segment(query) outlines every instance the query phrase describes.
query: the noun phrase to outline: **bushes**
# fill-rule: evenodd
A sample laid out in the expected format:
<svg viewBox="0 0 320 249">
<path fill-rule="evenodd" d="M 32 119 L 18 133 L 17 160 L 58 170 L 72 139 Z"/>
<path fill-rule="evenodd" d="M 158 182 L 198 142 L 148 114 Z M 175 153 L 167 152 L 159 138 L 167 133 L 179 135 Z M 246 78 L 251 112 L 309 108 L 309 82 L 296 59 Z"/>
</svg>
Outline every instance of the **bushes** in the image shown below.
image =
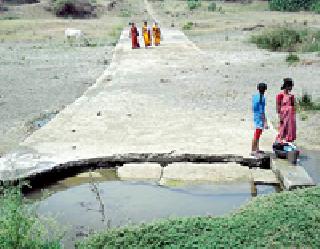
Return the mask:
<svg viewBox="0 0 320 249">
<path fill-rule="evenodd" d="M 308 29 L 310 30 L 306 30 L 302 33 L 303 37 L 303 42 L 301 46 L 300 50 L 304 52 L 315 52 L 320 51 L 320 31 L 318 30 L 314 30 Z"/>
<path fill-rule="evenodd" d="M 315 52 L 320 51 L 320 31 L 308 29 L 298 29 L 283 27 L 284 28 L 278 28 L 273 29 L 269 30 L 266 30 L 261 33 L 257 35 L 253 35 L 251 38 L 251 42 L 256 43 L 258 47 L 264 49 L 268 49 L 272 51 L 282 51 L 291 52 L 295 51 L 308 52 Z"/>
<path fill-rule="evenodd" d="M 302 97 L 298 98 L 297 99 L 298 110 L 303 111 L 309 111 L 316 110 L 320 110 L 320 103 L 317 103 L 313 102 L 312 97 L 311 95 L 307 93 L 303 93 Z"/>
<path fill-rule="evenodd" d="M 38 3 L 41 1 L 39 0 L 5 0 L 2 2 L 6 2 L 12 4 L 29 4 Z M 1 0 L 0 1 L 1 3 Z"/>
<path fill-rule="evenodd" d="M 232 215 L 217 218 L 207 217 L 182 218 L 162 221 L 136 227 L 131 227 L 113 230 L 98 234 L 77 245 L 78 248 L 89 248 L 93 249 L 98 248 L 320 248 L 319 232 L 320 228 L 320 187 L 311 188 L 281 193 L 256 198 L 241 210 Z"/>
<path fill-rule="evenodd" d="M 300 60 L 298 56 L 298 55 L 291 53 L 286 57 L 286 62 L 289 62 L 287 63 L 292 64 L 296 62 L 299 62 Z"/>
<path fill-rule="evenodd" d="M 0 190 L 2 196 L 0 196 L 0 222 L 1 226 L 0 235 L 0 248 L 17 248 L 40 249 L 38 248 L 56 249 L 61 248 L 60 241 L 60 237 L 56 234 L 52 225 L 51 221 L 42 219 L 39 218 L 32 207 L 25 204 L 22 196 L 20 187 L 7 187 Z"/>
<path fill-rule="evenodd" d="M 189 10 L 193 10 L 200 7 L 201 5 L 201 0 L 187 0 L 187 3 Z"/>
<path fill-rule="evenodd" d="M 212 11 L 212 12 L 216 11 L 217 7 L 215 2 L 210 2 L 212 3 L 209 3 L 208 7 L 208 11 Z"/>
<path fill-rule="evenodd" d="M 313 3 L 311 7 L 311 10 L 318 14 L 320 14 L 320 1 L 316 1 L 318 2 Z"/>
<path fill-rule="evenodd" d="M 13 15 L 4 15 L 0 17 L 0 20 L 16 20 L 20 19 L 20 17 Z"/>
<path fill-rule="evenodd" d="M 253 36 L 252 36 L 251 40 L 254 44 L 255 42 L 259 48 L 268 49 L 269 49 L 273 51 L 290 51 L 295 50 L 295 47 L 297 44 L 302 42 L 301 36 L 299 32 L 295 30 L 291 29 L 283 28 L 280 28 L 269 31 L 266 31 L 259 35 Z"/>
<path fill-rule="evenodd" d="M 182 28 L 184 30 L 191 30 L 194 24 L 192 23 L 194 22 L 188 22 L 185 24 L 184 25 Z"/>
<path fill-rule="evenodd" d="M 96 15 L 96 6 L 93 0 L 52 0 L 53 10 L 54 14 L 58 16 L 63 17 L 67 17 L 69 16 L 79 18 L 95 17 Z"/>
<path fill-rule="evenodd" d="M 302 51 L 307 52 L 315 52 L 320 51 L 320 41 L 312 42 L 312 41 L 309 43 L 304 44 L 304 47 L 303 45 Z"/>
<path fill-rule="evenodd" d="M 311 10 L 311 8 L 315 2 L 318 2 L 319 4 L 319 0 L 270 0 L 269 2 L 269 6 L 270 10 L 281 11 L 287 11 L 291 12 L 305 10 Z"/>
</svg>

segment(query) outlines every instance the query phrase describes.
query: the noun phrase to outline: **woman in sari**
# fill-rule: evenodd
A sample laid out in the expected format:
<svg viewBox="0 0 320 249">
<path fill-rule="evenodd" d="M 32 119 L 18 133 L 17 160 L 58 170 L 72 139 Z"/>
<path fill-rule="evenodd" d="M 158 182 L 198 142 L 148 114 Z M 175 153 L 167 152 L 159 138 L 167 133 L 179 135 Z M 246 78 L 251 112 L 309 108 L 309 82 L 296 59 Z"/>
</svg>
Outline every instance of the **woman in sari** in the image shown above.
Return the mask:
<svg viewBox="0 0 320 249">
<path fill-rule="evenodd" d="M 161 36 L 161 32 L 160 28 L 156 22 L 155 22 L 153 26 L 153 32 L 154 42 L 155 46 L 161 45 L 160 44 Z"/>
<path fill-rule="evenodd" d="M 130 33 L 132 41 L 132 49 L 135 49 L 140 47 L 138 40 L 139 33 L 138 32 L 137 28 L 133 22 L 131 25 L 131 30 L 130 32 L 132 33 Z"/>
<path fill-rule="evenodd" d="M 142 28 L 142 32 L 144 40 L 145 46 L 146 48 L 150 46 L 151 46 L 152 41 L 151 40 L 151 35 L 150 28 L 148 26 L 146 21 L 145 21 L 143 26 Z"/>
<path fill-rule="evenodd" d="M 295 106 L 295 102 L 294 95 L 290 94 L 294 85 L 293 80 L 289 78 L 285 78 L 283 85 L 281 88 L 283 91 L 278 94 L 276 98 L 277 112 L 279 116 L 279 132 L 276 138 L 276 142 L 281 143 L 288 142 L 292 142 L 296 140 L 296 121 Z"/>
</svg>

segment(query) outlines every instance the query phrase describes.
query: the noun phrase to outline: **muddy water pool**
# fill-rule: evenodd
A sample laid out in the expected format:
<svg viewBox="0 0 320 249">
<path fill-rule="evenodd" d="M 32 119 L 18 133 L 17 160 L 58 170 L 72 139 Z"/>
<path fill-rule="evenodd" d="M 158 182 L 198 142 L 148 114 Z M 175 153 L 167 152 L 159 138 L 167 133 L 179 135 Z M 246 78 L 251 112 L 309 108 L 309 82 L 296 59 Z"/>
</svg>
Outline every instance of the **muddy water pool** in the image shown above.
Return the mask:
<svg viewBox="0 0 320 249">
<path fill-rule="evenodd" d="M 171 186 L 160 186 L 157 182 L 137 181 L 121 181 L 117 178 L 115 170 L 105 169 L 82 174 L 62 180 L 53 185 L 47 187 L 45 191 L 36 190 L 28 194 L 28 198 L 34 200 L 37 204 L 37 209 L 40 214 L 52 216 L 65 228 L 66 232 L 64 241 L 66 248 L 72 248 L 76 239 L 80 239 L 95 231 L 133 224 L 137 224 L 163 218 L 168 218 L 203 215 L 210 215 L 214 216 L 227 214 L 237 209 L 251 199 L 251 192 L 250 183 L 246 182 L 240 182 L 229 184 L 184 184 L 176 183 Z M 258 194 L 267 194 L 275 191 L 273 187 L 267 186 L 259 186 L 258 190 Z"/>
<path fill-rule="evenodd" d="M 213 216 L 224 215 L 236 210 L 251 199 L 251 186 L 249 182 L 240 182 L 224 184 L 183 184 L 179 182 L 172 182 L 170 186 L 162 186 L 153 181 L 122 181 L 117 178 L 116 169 L 101 169 L 90 172 L 83 173 L 67 178 L 47 187 L 43 190 L 35 190 L 26 196 L 37 204 L 37 209 L 40 214 L 54 217 L 65 230 L 64 244 L 66 248 L 72 248 L 76 240 L 81 239 L 96 231 L 133 224 L 137 224 L 164 218 L 185 217 L 189 216 L 208 215 Z M 302 151 L 299 164 L 303 166 L 316 183 L 320 184 L 320 153 L 316 151 Z M 275 192 L 274 186 L 258 186 L 258 195 L 269 194 Z"/>
</svg>

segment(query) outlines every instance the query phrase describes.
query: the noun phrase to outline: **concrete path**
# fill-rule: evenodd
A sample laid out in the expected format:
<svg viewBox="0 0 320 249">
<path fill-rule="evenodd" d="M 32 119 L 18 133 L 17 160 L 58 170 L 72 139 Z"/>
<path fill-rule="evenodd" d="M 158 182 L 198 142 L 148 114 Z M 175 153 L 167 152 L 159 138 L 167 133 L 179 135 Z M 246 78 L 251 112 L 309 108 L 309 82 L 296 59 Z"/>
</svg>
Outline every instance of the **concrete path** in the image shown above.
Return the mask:
<svg viewBox="0 0 320 249">
<path fill-rule="evenodd" d="M 316 185 L 312 178 L 311 177 L 303 167 L 295 165 L 293 165 L 286 161 L 278 160 L 274 160 L 272 163 L 272 170 L 281 182 L 283 188 L 287 190 L 291 190 L 297 188 L 307 187 L 314 186 Z"/>
<path fill-rule="evenodd" d="M 17 150 L 0 159 L 0 180 L 20 178 L 45 171 L 64 163 L 127 153 L 195 153 L 248 155 L 250 151 L 252 135 L 253 135 L 251 113 L 241 111 L 243 105 L 250 105 L 250 93 L 247 99 L 240 99 L 230 107 L 228 103 L 230 92 L 218 82 L 204 77 L 208 70 L 206 63 L 207 57 L 202 53 L 196 47 L 181 31 L 172 29 L 163 29 L 164 39 L 160 47 L 147 49 L 132 50 L 127 29 L 122 34 L 120 40 L 115 49 L 113 60 L 109 68 L 85 94 L 61 112 L 49 123 L 26 139 Z M 261 142 L 262 149 L 270 150 L 274 135 L 274 130 L 265 133 Z M 202 101 L 210 96 L 210 103 L 214 103 L 214 108 L 207 105 Z"/>
</svg>

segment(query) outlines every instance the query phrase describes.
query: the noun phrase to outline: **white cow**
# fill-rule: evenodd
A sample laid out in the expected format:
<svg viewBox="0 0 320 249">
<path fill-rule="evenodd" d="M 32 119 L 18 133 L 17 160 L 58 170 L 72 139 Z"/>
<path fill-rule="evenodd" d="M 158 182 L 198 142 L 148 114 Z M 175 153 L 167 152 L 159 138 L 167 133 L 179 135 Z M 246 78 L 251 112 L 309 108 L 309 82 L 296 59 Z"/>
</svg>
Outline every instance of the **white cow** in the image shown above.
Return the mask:
<svg viewBox="0 0 320 249">
<path fill-rule="evenodd" d="M 78 29 L 71 28 L 67 28 L 66 30 L 65 28 L 65 37 L 71 42 L 72 40 L 76 40 L 80 43 L 77 45 L 81 45 L 80 44 L 81 37 L 82 39 L 84 35 L 82 31 Z"/>
<path fill-rule="evenodd" d="M 65 37 L 70 38 L 75 37 L 73 38 L 80 39 L 83 35 L 83 34 L 81 30 L 71 28 L 67 28 L 65 31 Z"/>
</svg>

